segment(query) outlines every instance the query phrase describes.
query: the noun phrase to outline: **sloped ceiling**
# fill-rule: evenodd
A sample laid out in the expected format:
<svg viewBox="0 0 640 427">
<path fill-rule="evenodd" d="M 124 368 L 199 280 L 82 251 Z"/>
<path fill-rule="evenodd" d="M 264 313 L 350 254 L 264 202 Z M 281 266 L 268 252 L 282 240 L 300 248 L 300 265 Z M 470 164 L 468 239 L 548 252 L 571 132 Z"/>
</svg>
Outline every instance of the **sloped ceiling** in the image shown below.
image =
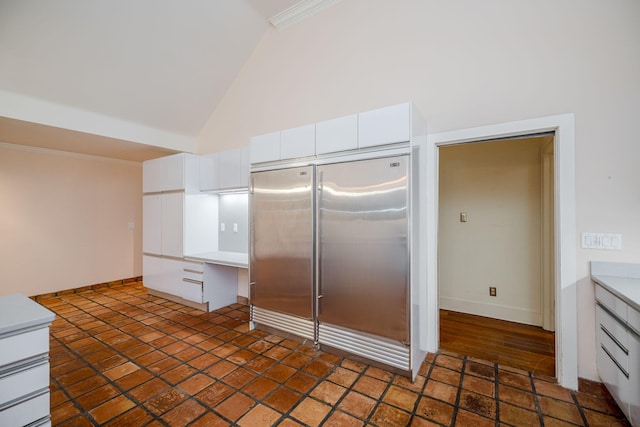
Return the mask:
<svg viewBox="0 0 640 427">
<path fill-rule="evenodd" d="M 135 160 L 143 160 L 176 151 L 194 151 L 196 136 L 269 26 L 268 18 L 295 4 L 297 0 L 97 0 L 1 0 L 0 5 L 0 142 L 16 143 Z M 126 146 L 132 143 L 149 147 Z"/>
</svg>

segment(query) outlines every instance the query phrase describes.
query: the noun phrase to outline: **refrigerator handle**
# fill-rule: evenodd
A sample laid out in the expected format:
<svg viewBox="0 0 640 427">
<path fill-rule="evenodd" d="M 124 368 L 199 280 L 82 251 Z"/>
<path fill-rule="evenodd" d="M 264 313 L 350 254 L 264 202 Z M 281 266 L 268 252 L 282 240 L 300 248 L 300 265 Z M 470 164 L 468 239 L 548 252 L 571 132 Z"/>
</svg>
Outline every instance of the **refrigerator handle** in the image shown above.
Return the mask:
<svg viewBox="0 0 640 427">
<path fill-rule="evenodd" d="M 320 215 L 321 213 L 321 206 L 323 187 L 323 170 L 317 169 L 316 179 L 317 179 L 315 211 L 315 221 L 316 225 L 315 229 L 316 237 L 315 235 L 316 247 L 316 270 L 317 268 L 316 276 L 317 280 L 316 285 L 317 292 L 316 303 L 316 312 L 319 317 L 322 311 L 321 299 L 323 298 L 321 284 L 322 284 L 321 275 L 321 247 L 320 243 L 321 227 Z"/>
</svg>

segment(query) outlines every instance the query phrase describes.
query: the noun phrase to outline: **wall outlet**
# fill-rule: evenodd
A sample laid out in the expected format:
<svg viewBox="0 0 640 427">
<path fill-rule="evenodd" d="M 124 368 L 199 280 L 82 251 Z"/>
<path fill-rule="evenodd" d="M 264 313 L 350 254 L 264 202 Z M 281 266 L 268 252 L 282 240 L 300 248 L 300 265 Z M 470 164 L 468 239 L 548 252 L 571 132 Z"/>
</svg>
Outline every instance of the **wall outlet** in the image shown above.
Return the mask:
<svg viewBox="0 0 640 427">
<path fill-rule="evenodd" d="M 223 232 L 224 232 L 226 227 L 225 224 L 226 223 L 220 223 L 220 231 Z"/>
<path fill-rule="evenodd" d="M 493 297 L 496 297 L 497 295 L 497 291 L 496 287 L 489 287 L 489 295 Z"/>
</svg>

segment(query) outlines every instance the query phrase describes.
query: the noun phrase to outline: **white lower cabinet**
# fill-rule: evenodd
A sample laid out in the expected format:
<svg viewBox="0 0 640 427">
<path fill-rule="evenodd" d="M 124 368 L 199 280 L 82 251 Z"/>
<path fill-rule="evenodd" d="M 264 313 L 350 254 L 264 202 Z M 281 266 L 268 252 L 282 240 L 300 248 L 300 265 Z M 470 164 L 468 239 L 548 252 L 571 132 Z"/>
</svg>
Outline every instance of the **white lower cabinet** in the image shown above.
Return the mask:
<svg viewBox="0 0 640 427">
<path fill-rule="evenodd" d="M 640 342 L 639 325 L 635 325 L 638 312 L 621 299 L 599 285 L 596 285 L 596 308 L 597 368 L 600 378 L 633 426 L 640 426 Z"/>
<path fill-rule="evenodd" d="M 50 395 L 49 388 L 50 376 L 49 353 L 49 326 L 55 317 L 53 313 L 23 295 L 15 294 L 0 297 L 0 426 L 50 426 Z"/>
</svg>

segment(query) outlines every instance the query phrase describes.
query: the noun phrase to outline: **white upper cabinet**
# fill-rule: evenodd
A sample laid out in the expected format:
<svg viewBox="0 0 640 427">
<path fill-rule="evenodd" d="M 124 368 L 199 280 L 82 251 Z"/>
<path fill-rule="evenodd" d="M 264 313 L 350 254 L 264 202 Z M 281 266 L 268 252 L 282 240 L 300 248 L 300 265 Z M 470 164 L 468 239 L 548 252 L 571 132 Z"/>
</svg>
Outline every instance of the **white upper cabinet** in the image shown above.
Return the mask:
<svg viewBox="0 0 640 427">
<path fill-rule="evenodd" d="M 322 154 L 358 149 L 358 115 L 354 114 L 327 121 L 320 122 L 316 124 L 316 150 L 317 154 Z"/>
<path fill-rule="evenodd" d="M 219 153 L 218 164 L 218 188 L 223 189 L 244 188 L 248 187 L 249 173 L 249 147 L 242 147 L 242 148 L 224 151 Z"/>
<path fill-rule="evenodd" d="M 217 190 L 219 187 L 219 155 L 217 152 L 199 156 L 199 187 L 201 191 L 208 191 Z"/>
<path fill-rule="evenodd" d="M 307 158 L 313 156 L 367 148 L 397 143 L 413 143 L 426 135 L 426 128 L 422 119 L 411 102 L 400 104 L 338 118 L 317 123 L 253 137 L 250 143 L 250 164 Z"/>
<path fill-rule="evenodd" d="M 315 155 L 316 151 L 316 141 L 315 124 L 282 130 L 280 140 L 280 159 L 292 159 L 306 157 Z"/>
<path fill-rule="evenodd" d="M 143 165 L 143 193 L 180 190 L 197 191 L 199 190 L 198 156 L 192 154 L 182 153 L 145 161 Z"/>
<path fill-rule="evenodd" d="M 252 137 L 250 143 L 250 164 L 280 160 L 280 132 L 275 132 L 258 136 Z"/>
<path fill-rule="evenodd" d="M 369 147 L 401 142 L 407 142 L 411 140 L 411 103 L 404 103 L 396 105 L 366 112 L 360 113 L 358 119 L 358 126 L 359 148 Z"/>
</svg>

